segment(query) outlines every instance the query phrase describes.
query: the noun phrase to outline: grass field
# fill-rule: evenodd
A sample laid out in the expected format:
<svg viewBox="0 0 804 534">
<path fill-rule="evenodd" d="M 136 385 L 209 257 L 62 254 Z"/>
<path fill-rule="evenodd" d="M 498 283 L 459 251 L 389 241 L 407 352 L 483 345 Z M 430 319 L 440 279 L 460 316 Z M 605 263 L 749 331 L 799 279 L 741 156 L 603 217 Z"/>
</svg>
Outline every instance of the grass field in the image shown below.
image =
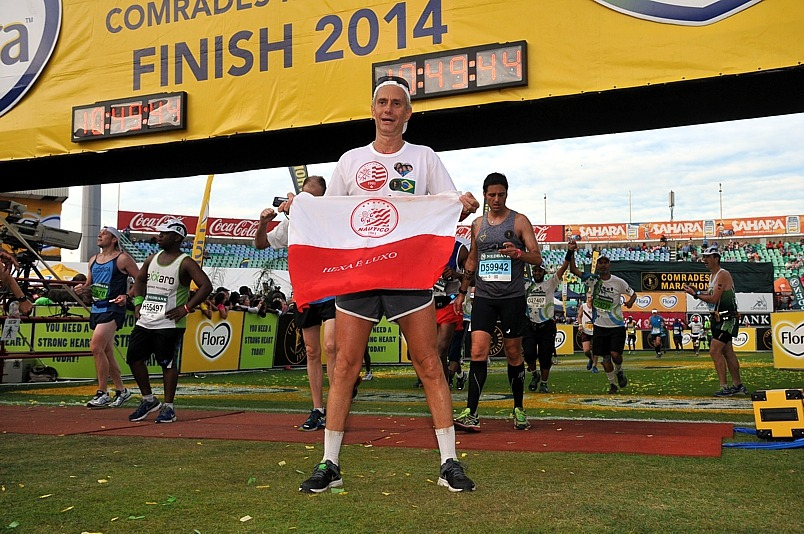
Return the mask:
<svg viewBox="0 0 804 534">
<path fill-rule="evenodd" d="M 469 473 L 479 488 L 472 494 L 452 494 L 436 486 L 438 461 L 436 451 L 350 445 L 341 453 L 345 491 L 307 497 L 296 490 L 322 455 L 320 434 L 308 444 L 213 440 L 138 439 L 103 436 L 38 436 L 5 434 L 0 437 L 0 526 L 16 532 L 395 532 L 410 530 L 429 532 L 799 532 L 804 520 L 800 491 L 804 461 L 802 449 L 778 450 L 724 449 L 721 458 L 693 458 L 610 454 L 478 452 L 460 453 Z M 551 373 L 551 394 L 526 393 L 525 406 L 531 418 L 594 418 L 733 422 L 737 426 L 753 427 L 754 419 L 750 398 L 713 399 L 717 384 L 709 357 L 670 353 L 659 360 L 650 352 L 625 357 L 630 385 L 619 395 L 605 395 L 605 375 L 586 372 L 583 357 L 564 357 Z M 180 419 L 182 409 L 234 409 L 299 413 L 299 424 L 310 409 L 305 370 L 181 376 L 176 406 Z M 411 388 L 416 378 L 409 367 L 374 367 L 375 380 L 362 384 L 352 412 L 427 415 L 422 391 Z M 0 385 L 0 404 L 83 405 L 96 389 L 90 381 L 48 384 Z M 802 387 L 803 373 L 773 369 L 770 354 L 740 354 L 744 381 L 750 390 Z M 494 361 L 480 406 L 480 417 L 507 417 L 512 407 L 503 363 Z M 463 408 L 467 391 L 453 391 L 454 409 Z M 738 433 L 733 440 L 759 440 Z"/>
</svg>

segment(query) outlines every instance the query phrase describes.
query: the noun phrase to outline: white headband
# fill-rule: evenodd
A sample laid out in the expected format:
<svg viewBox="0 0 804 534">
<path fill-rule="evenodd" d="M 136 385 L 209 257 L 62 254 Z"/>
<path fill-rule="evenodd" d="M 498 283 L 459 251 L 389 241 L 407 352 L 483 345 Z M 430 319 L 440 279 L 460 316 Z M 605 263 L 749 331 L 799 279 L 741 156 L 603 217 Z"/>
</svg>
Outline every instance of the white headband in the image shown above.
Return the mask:
<svg viewBox="0 0 804 534">
<path fill-rule="evenodd" d="M 396 81 L 392 80 L 387 80 L 377 85 L 373 93 L 372 102 L 376 101 L 377 94 L 380 88 L 386 86 L 392 85 L 400 88 L 404 91 L 406 99 L 407 105 L 411 107 L 411 99 L 408 87 Z"/>
</svg>

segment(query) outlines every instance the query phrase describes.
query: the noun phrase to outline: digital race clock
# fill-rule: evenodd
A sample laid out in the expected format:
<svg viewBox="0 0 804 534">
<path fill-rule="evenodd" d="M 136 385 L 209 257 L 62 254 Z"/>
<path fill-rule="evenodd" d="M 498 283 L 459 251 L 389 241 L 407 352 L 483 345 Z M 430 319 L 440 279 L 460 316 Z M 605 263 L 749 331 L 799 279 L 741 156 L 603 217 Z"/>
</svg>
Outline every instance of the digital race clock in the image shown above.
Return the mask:
<svg viewBox="0 0 804 534">
<path fill-rule="evenodd" d="M 177 130 L 186 128 L 186 107 L 187 96 L 186 92 L 176 92 L 139 96 L 72 107 L 72 142 L 79 142 L 117 137 Z"/>
<path fill-rule="evenodd" d="M 377 80 L 384 76 L 397 76 L 408 80 L 412 100 L 527 85 L 527 41 L 518 41 L 512 43 L 483 45 L 448 51 L 444 51 L 418 55 L 373 64 L 373 77 L 372 90 L 377 84 Z"/>
</svg>

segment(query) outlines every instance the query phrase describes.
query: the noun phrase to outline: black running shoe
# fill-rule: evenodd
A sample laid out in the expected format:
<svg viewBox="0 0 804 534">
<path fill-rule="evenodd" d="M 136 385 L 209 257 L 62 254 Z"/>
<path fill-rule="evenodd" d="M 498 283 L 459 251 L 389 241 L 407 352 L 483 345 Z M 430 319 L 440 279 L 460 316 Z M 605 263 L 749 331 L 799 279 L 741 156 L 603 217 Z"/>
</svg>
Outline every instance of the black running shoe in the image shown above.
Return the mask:
<svg viewBox="0 0 804 534">
<path fill-rule="evenodd" d="M 618 388 L 617 385 L 613 384 L 610 384 L 607 393 L 610 394 L 614 394 L 618 392 Z"/>
<path fill-rule="evenodd" d="M 457 460 L 449 459 L 440 467 L 440 477 L 438 481 L 438 486 L 447 487 L 451 492 L 474 491 L 476 488 L 474 482 L 465 475 L 463 467 Z"/>
<path fill-rule="evenodd" d="M 628 383 L 628 380 L 624 373 L 624 371 L 620 370 L 616 375 L 619 387 L 622 388 L 626 387 Z"/>
<path fill-rule="evenodd" d="M 162 405 L 160 401 L 155 398 L 150 401 L 142 400 L 140 404 L 136 410 L 129 416 L 129 420 L 133 422 L 140 421 L 144 419 L 151 413 L 160 409 Z"/>
<path fill-rule="evenodd" d="M 540 377 L 536 374 L 538 373 L 533 373 L 532 379 L 529 385 L 529 390 L 533 392 L 537 391 L 539 385 L 540 379 Z"/>
<path fill-rule="evenodd" d="M 331 488 L 343 486 L 343 482 L 340 475 L 340 470 L 338 465 L 333 464 L 330 460 L 326 461 L 317 465 L 314 470 L 311 476 L 300 485 L 299 491 L 306 493 L 321 493 L 326 491 Z"/>
<path fill-rule="evenodd" d="M 468 372 L 464 372 L 463 375 L 456 375 L 456 389 L 459 390 L 463 390 L 468 374 Z"/>
<path fill-rule="evenodd" d="M 306 421 L 299 427 L 300 430 L 307 431 L 313 431 L 321 429 L 325 427 L 325 415 L 320 411 L 316 409 L 313 409 L 310 414 Z"/>
</svg>

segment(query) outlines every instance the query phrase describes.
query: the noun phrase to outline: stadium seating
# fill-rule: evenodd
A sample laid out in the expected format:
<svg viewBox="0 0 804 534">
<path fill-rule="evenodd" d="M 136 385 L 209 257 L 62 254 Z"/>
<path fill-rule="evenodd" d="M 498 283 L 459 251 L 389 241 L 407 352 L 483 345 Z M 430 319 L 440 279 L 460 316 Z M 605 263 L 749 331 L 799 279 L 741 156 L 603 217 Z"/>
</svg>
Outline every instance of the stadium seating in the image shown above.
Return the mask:
<svg viewBox="0 0 804 534">
<path fill-rule="evenodd" d="M 259 250 L 247 243 L 207 243 L 205 265 L 212 267 L 235 268 L 243 267 L 264 268 L 275 270 L 287 270 L 287 250 L 270 248 Z M 741 245 L 730 250 L 726 247 L 721 247 L 723 262 L 743 262 L 752 261 L 752 255 L 758 254 L 758 261 L 772 263 L 774 267 L 774 277 L 790 277 L 804 275 L 804 268 L 799 263 L 799 267 L 789 268 L 791 262 L 804 256 L 804 245 L 791 240 L 783 245 L 789 253 L 786 257 L 780 248 L 769 248 L 757 243 Z M 605 254 L 613 261 L 690 261 L 690 259 L 676 258 L 676 253 L 668 249 L 642 250 L 638 247 L 604 247 L 599 248 L 600 254 Z M 124 247 L 139 263 L 159 249 L 155 243 L 139 241 L 133 243 L 124 239 Z M 548 270 L 554 272 L 562 264 L 567 248 L 546 248 L 542 252 L 544 263 Z M 582 248 L 576 255 L 576 261 L 580 268 L 591 263 L 592 251 Z M 583 286 L 577 278 L 570 276 L 570 290 L 584 292 Z M 182 248 L 184 252 L 191 253 L 191 243 L 185 242 Z M 695 254 L 699 256 L 702 246 L 694 246 Z"/>
</svg>

